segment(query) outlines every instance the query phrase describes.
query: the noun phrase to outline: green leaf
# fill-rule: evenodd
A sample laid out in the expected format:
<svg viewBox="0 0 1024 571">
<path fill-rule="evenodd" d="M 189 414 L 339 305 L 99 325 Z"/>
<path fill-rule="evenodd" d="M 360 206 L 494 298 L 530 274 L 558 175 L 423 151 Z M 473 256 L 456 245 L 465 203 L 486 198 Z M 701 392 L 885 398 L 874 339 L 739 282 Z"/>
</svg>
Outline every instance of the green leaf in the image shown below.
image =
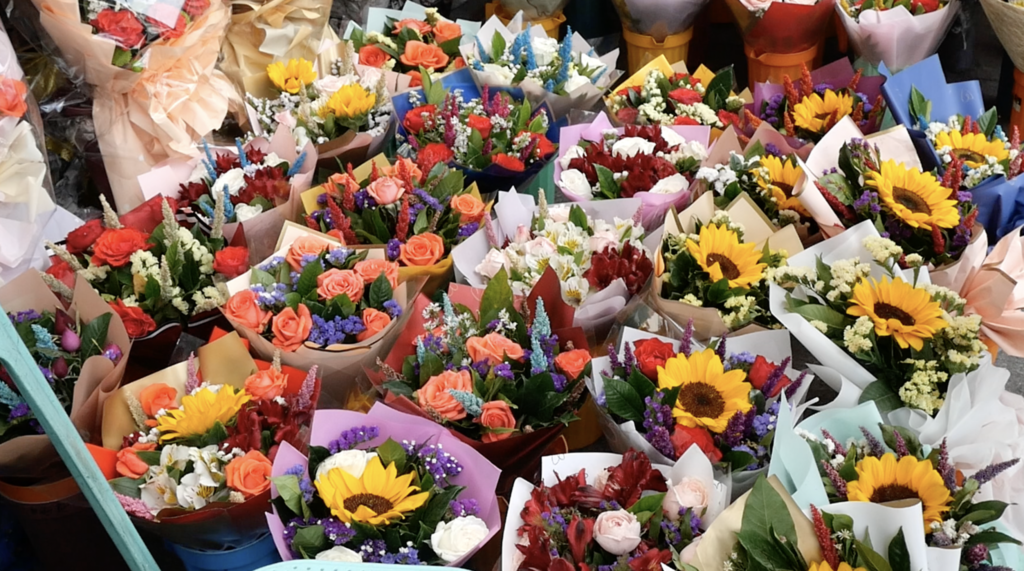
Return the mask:
<svg viewBox="0 0 1024 571">
<path fill-rule="evenodd" d="M 371 307 L 382 311 L 385 303 L 393 299 L 393 290 L 385 274 L 381 273 L 373 282 L 370 286 L 369 291 L 368 302 Z"/>
<path fill-rule="evenodd" d="M 317 291 L 317 279 L 323 272 L 323 265 L 317 261 L 306 264 L 301 273 L 296 288 L 297 293 L 304 298 Z"/>
<path fill-rule="evenodd" d="M 1020 541 L 1013 537 L 993 529 L 987 529 L 970 537 L 967 542 L 968 546 L 984 543 L 988 545 L 1000 543 L 1008 543 L 1018 545 L 1022 544 Z"/>
<path fill-rule="evenodd" d="M 921 445 L 915 434 L 906 428 L 880 424 L 880 428 L 883 436 L 883 440 L 890 449 L 895 450 L 896 446 L 895 432 L 898 431 L 911 455 L 915 457 L 919 457 L 921 452 Z"/>
<path fill-rule="evenodd" d="M 113 491 L 125 496 L 137 499 L 141 498 L 141 492 L 140 487 L 144 482 L 146 478 L 133 479 L 125 477 L 112 479 L 108 482 Z"/>
<path fill-rule="evenodd" d="M 626 510 L 635 515 L 646 512 L 652 515 L 662 511 L 662 506 L 666 493 L 660 493 L 642 497 L 635 503 Z M 642 525 L 647 522 L 644 521 L 640 523 Z"/>
<path fill-rule="evenodd" d="M 973 503 L 967 515 L 960 519 L 960 521 L 970 521 L 976 525 L 980 526 L 994 521 L 1000 518 L 1005 510 L 1009 505 L 1005 502 L 995 500 Z"/>
<path fill-rule="evenodd" d="M 828 527 L 834 532 L 846 530 L 852 532 L 854 520 L 850 516 L 843 514 L 832 514 L 822 511 L 822 518 L 826 525 Z"/>
<path fill-rule="evenodd" d="M 309 518 L 311 514 L 309 508 L 303 500 L 303 495 L 299 485 L 299 477 L 292 475 L 269 478 L 274 483 L 280 496 L 287 506 L 292 512 L 305 518 Z"/>
<path fill-rule="evenodd" d="M 881 555 L 876 552 L 867 544 L 863 542 L 855 540 L 855 548 L 861 559 L 861 563 L 865 564 L 869 571 L 894 571 Z"/>
<path fill-rule="evenodd" d="M 874 401 L 881 414 L 885 414 L 903 406 L 903 404 L 897 393 L 883 381 L 877 380 L 868 385 L 864 390 L 858 402 L 859 403 Z"/>
<path fill-rule="evenodd" d="M 570 207 L 569 222 L 574 225 L 584 230 L 589 229 L 589 224 L 587 216 L 584 210 L 576 204 Z"/>
<path fill-rule="evenodd" d="M 738 472 L 744 470 L 750 465 L 755 463 L 757 460 L 754 456 L 746 452 L 733 450 L 732 450 L 723 454 L 721 462 L 722 462 L 731 467 L 733 472 Z"/>
<path fill-rule="evenodd" d="M 993 132 L 998 123 L 998 117 L 996 109 L 994 107 L 989 109 L 977 119 L 978 126 L 982 133 L 987 137 L 991 137 Z"/>
<path fill-rule="evenodd" d="M 155 466 L 160 464 L 160 458 L 162 453 L 158 451 L 137 451 L 136 456 L 150 466 Z"/>
<path fill-rule="evenodd" d="M 731 65 L 724 70 L 718 73 L 709 83 L 705 91 L 704 99 L 706 104 L 716 110 L 723 108 L 728 98 L 733 86 L 734 80 L 734 73 Z"/>
<path fill-rule="evenodd" d="M 317 525 L 300 528 L 295 533 L 292 545 L 292 549 L 299 553 L 305 559 L 313 559 L 319 553 L 329 548 L 329 543 L 325 534 L 323 526 Z"/>
<path fill-rule="evenodd" d="M 932 103 L 914 86 L 912 86 L 909 109 L 912 116 L 911 120 L 915 122 L 922 129 L 926 127 L 930 119 L 932 108 Z"/>
<path fill-rule="evenodd" d="M 389 438 L 384 443 L 377 448 L 377 452 L 384 467 L 394 463 L 397 471 L 400 474 L 404 473 L 407 457 L 406 453 L 401 444 Z"/>
<path fill-rule="evenodd" d="M 203 446 L 218 445 L 229 437 L 226 429 L 220 421 L 216 421 L 212 427 L 203 435 Z"/>
<path fill-rule="evenodd" d="M 302 301 L 303 296 L 296 292 L 290 292 L 284 295 L 285 305 L 295 311 L 297 311 L 299 305 Z"/>
<path fill-rule="evenodd" d="M 502 309 L 506 309 L 508 314 L 517 313 L 511 306 L 514 298 L 506 270 L 502 267 L 488 283 L 481 298 L 480 313 L 480 323 L 489 323 L 497 318 Z"/>
<path fill-rule="evenodd" d="M 780 554 L 785 556 L 785 550 L 776 543 L 775 534 L 793 544 L 797 539 L 795 527 L 785 502 L 781 496 L 771 485 L 764 476 L 760 476 L 755 483 L 744 508 L 739 539 L 752 558 L 762 561 L 771 561 Z"/>
<path fill-rule="evenodd" d="M 888 547 L 888 559 L 893 571 L 911 571 L 910 557 L 902 528 L 900 529 L 891 541 Z"/>
<path fill-rule="evenodd" d="M 761 141 L 755 141 L 747 146 L 744 152 L 744 158 L 748 160 L 755 156 L 764 157 L 766 152 L 764 147 Z"/>
<path fill-rule="evenodd" d="M 626 380 L 642 399 L 649 397 L 653 397 L 657 389 L 657 387 L 644 374 L 640 372 L 638 368 L 634 368 L 630 375 Z"/>
<path fill-rule="evenodd" d="M 414 393 L 413 389 L 409 385 L 402 381 L 390 381 L 383 384 L 384 389 L 397 396 L 404 396 L 412 400 Z"/>
<path fill-rule="evenodd" d="M 614 178 L 614 173 L 609 169 L 601 165 L 595 165 L 595 169 L 598 177 L 599 186 L 601 194 L 608 198 L 619 198 L 620 186 Z"/>
<path fill-rule="evenodd" d="M 277 282 L 276 278 L 266 271 L 253 267 L 250 276 L 250 283 L 263 285 L 265 287 L 273 287 Z"/>
<path fill-rule="evenodd" d="M 644 404 L 642 399 L 635 389 L 626 382 L 618 381 L 608 381 L 604 387 L 607 406 L 610 412 L 624 419 L 640 423 L 644 421 Z"/>
<path fill-rule="evenodd" d="M 420 367 L 419 385 L 421 387 L 427 383 L 430 378 L 444 371 L 444 364 L 438 356 L 432 353 L 427 352 Z"/>
<path fill-rule="evenodd" d="M 83 362 L 91 356 L 102 354 L 107 337 L 110 322 L 113 315 L 112 313 L 104 313 L 83 326 L 81 332 L 81 344 L 80 351 Z"/>
<path fill-rule="evenodd" d="M 132 51 L 123 49 L 119 46 L 115 46 L 114 52 L 110 62 L 114 66 L 123 68 L 127 67 L 133 58 Z"/>
</svg>

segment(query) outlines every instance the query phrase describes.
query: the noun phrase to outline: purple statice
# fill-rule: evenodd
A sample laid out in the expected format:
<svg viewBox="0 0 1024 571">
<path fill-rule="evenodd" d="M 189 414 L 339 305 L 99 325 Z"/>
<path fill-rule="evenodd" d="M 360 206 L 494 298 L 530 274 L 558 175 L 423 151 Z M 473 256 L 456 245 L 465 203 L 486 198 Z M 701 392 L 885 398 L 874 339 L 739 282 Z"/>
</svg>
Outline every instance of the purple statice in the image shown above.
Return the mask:
<svg viewBox="0 0 1024 571">
<path fill-rule="evenodd" d="M 912 234 L 910 228 L 902 224 L 896 218 L 889 218 L 885 224 L 885 228 L 889 235 L 889 239 L 897 243 L 906 241 Z"/>
<path fill-rule="evenodd" d="M 364 188 L 354 193 L 354 199 L 356 208 L 361 211 L 378 206 L 376 202 Z"/>
<path fill-rule="evenodd" d="M 945 485 L 952 492 L 956 492 L 958 489 L 956 482 L 955 470 L 949 459 L 948 446 L 944 437 L 940 447 L 940 453 L 938 463 L 936 468 L 942 477 Z"/>
<path fill-rule="evenodd" d="M 565 376 L 561 374 L 555 373 L 551 373 L 552 379 L 556 392 L 561 393 L 565 390 L 568 382 Z"/>
<path fill-rule="evenodd" d="M 299 488 L 303 495 L 303 501 L 307 504 L 312 501 L 314 490 L 312 483 L 306 473 L 306 466 L 302 464 L 297 464 L 286 470 L 285 475 L 295 476 L 299 482 Z"/>
<path fill-rule="evenodd" d="M 22 402 L 14 406 L 11 410 L 8 416 L 8 422 L 12 422 L 20 418 L 28 416 L 31 412 L 31 410 L 27 403 Z"/>
<path fill-rule="evenodd" d="M 691 510 L 690 513 L 690 527 L 691 535 L 694 537 L 700 536 L 701 532 L 702 521 L 700 516 L 696 513 Z"/>
<path fill-rule="evenodd" d="M 594 395 L 595 403 L 598 406 L 602 408 L 607 408 L 607 400 L 606 393 L 602 391 Z M 607 372 L 603 372 L 606 376 L 611 376 Z"/>
<path fill-rule="evenodd" d="M 660 526 L 666 542 L 670 545 L 676 545 L 682 541 L 682 536 L 680 528 L 677 524 L 666 518 L 662 520 Z"/>
<path fill-rule="evenodd" d="M 333 266 L 339 268 L 343 267 L 348 259 L 352 252 L 351 250 L 344 248 L 336 248 L 329 251 L 326 257 L 326 261 Z"/>
<path fill-rule="evenodd" d="M 493 371 L 496 376 L 506 379 L 512 379 L 514 375 L 511 369 L 511 365 L 507 363 L 500 363 L 493 368 Z"/>
<path fill-rule="evenodd" d="M 45 430 L 37 419 L 31 419 L 28 424 L 37 434 L 45 434 Z"/>
<path fill-rule="evenodd" d="M 402 242 L 396 238 L 392 238 L 387 242 L 386 249 L 386 254 L 389 261 L 393 261 L 398 259 L 401 254 L 401 250 Z"/>
<path fill-rule="evenodd" d="M 957 191 L 957 201 L 962 202 L 971 202 L 973 198 L 973 193 L 966 191 Z"/>
<path fill-rule="evenodd" d="M 374 563 L 380 563 L 380 558 L 387 554 L 387 548 L 386 543 L 382 540 L 367 539 L 359 548 L 359 552 L 362 557 L 363 562 Z"/>
<path fill-rule="evenodd" d="M 449 509 L 454 517 L 478 516 L 480 512 L 478 501 L 474 499 L 466 499 L 464 500 L 454 500 L 450 502 Z"/>
<path fill-rule="evenodd" d="M 825 92 L 833 89 L 833 86 L 827 83 L 821 83 L 814 86 L 814 92 L 821 96 L 824 96 Z"/>
<path fill-rule="evenodd" d="M 785 93 L 779 93 L 772 96 L 767 103 L 760 115 L 761 120 L 767 120 L 771 123 L 774 124 L 778 122 L 778 118 L 779 110 L 785 98 Z"/>
<path fill-rule="evenodd" d="M 444 338 L 433 334 L 432 332 L 428 332 L 425 336 L 420 337 L 420 342 L 422 345 L 425 353 L 430 353 L 439 354 L 443 352 L 445 347 Z"/>
<path fill-rule="evenodd" d="M 688 357 L 690 356 L 692 349 L 692 343 L 694 331 L 694 322 L 692 318 L 690 318 L 687 323 L 680 345 L 683 354 Z"/>
<path fill-rule="evenodd" d="M 991 464 L 974 474 L 973 478 L 977 481 L 979 486 L 987 483 L 1006 470 L 1018 464 L 1020 458 L 1016 458 L 1011 460 L 1003 462 Z"/>
<path fill-rule="evenodd" d="M 302 275 L 298 272 L 293 271 L 289 273 L 290 286 L 291 285 L 293 289 L 296 287 L 301 276 Z"/>
<path fill-rule="evenodd" d="M 285 262 L 285 256 L 275 256 L 257 266 L 257 269 L 267 272 L 272 272 Z"/>
<path fill-rule="evenodd" d="M 343 545 L 353 539 L 356 533 L 349 524 L 344 523 L 334 517 L 320 518 L 312 517 L 308 518 L 294 518 L 286 524 L 282 536 L 286 546 L 295 558 L 301 558 L 300 554 L 292 548 L 296 533 L 301 529 L 314 526 L 321 526 L 328 541 L 336 545 Z"/>
<path fill-rule="evenodd" d="M 445 487 L 451 478 L 461 473 L 464 468 L 454 456 L 443 450 L 443 444 L 431 444 L 417 445 L 415 441 L 403 441 L 402 445 L 407 454 L 418 458 L 439 487 Z"/>
<path fill-rule="evenodd" d="M 337 439 L 333 440 L 328 444 L 328 448 L 332 455 L 342 451 L 354 449 L 360 445 L 371 441 L 380 436 L 379 427 L 372 425 L 364 425 L 355 427 L 342 431 Z"/>
<path fill-rule="evenodd" d="M 249 290 L 257 294 L 257 304 L 263 309 L 273 309 L 285 306 L 285 295 L 288 291 L 288 287 L 284 284 L 277 283 L 269 290 L 260 284 L 254 284 L 249 287 Z"/>
<path fill-rule="evenodd" d="M 617 351 L 614 344 L 609 344 L 607 348 L 609 361 L 612 370 L 622 368 L 622 364 L 619 359 Z M 627 346 L 627 351 L 629 350 Z"/>
<path fill-rule="evenodd" d="M 473 222 L 463 225 L 461 225 L 457 233 L 457 237 L 463 239 L 473 235 L 479 228 L 479 222 Z"/>
<path fill-rule="evenodd" d="M 880 213 L 881 207 L 878 201 L 878 194 L 867 189 L 853 204 L 853 207 L 857 212 L 875 214 Z"/>
<path fill-rule="evenodd" d="M 635 346 L 631 344 L 627 344 L 621 364 L 625 371 L 625 377 L 631 375 L 636 364 L 634 350 L 635 352 Z"/>
<path fill-rule="evenodd" d="M 660 391 L 656 391 L 653 396 L 645 397 L 645 405 L 643 426 L 645 430 L 644 437 L 654 448 L 669 458 L 675 458 L 675 451 L 671 439 L 671 430 L 675 424 L 672 414 L 672 409 L 667 405 L 661 404 L 661 399 L 665 396 Z"/>
<path fill-rule="evenodd" d="M 806 370 L 801 372 L 799 376 L 789 385 L 783 391 L 785 395 L 788 400 L 792 400 L 794 396 L 805 380 L 808 374 Z"/>
<path fill-rule="evenodd" d="M 317 195 L 317 204 L 320 206 L 327 206 L 329 198 L 327 193 L 321 193 Z"/>
<path fill-rule="evenodd" d="M 365 323 L 357 316 L 351 316 L 344 318 L 338 316 L 328 321 L 317 315 L 312 315 L 312 326 L 308 340 L 320 346 L 326 346 L 334 344 L 344 343 L 349 337 L 353 337 L 365 331 Z"/>
<path fill-rule="evenodd" d="M 9 319 L 14 323 L 19 324 L 29 321 L 37 320 L 42 318 L 42 315 L 33 309 L 28 309 L 30 310 L 20 311 L 12 314 L 8 314 Z"/>
<path fill-rule="evenodd" d="M 777 421 L 780 403 L 775 400 L 767 409 L 764 413 L 755 416 L 751 424 L 751 428 L 754 434 L 758 439 L 762 439 L 769 433 L 775 429 Z"/>
<path fill-rule="evenodd" d="M 303 254 L 300 260 L 300 266 L 304 268 L 309 264 L 315 262 L 319 262 L 323 267 L 323 263 L 320 259 L 319 254 Z"/>
<path fill-rule="evenodd" d="M 832 484 L 836 491 L 838 498 L 844 502 L 847 498 L 847 487 L 846 482 L 831 463 L 827 460 L 822 460 L 821 463 L 828 478 Z"/>
<path fill-rule="evenodd" d="M 402 315 L 402 308 L 400 304 L 396 300 L 392 299 L 387 301 L 383 304 L 383 307 L 386 312 L 392 319 L 396 319 Z"/>
<path fill-rule="evenodd" d="M 748 371 L 757 358 L 752 354 L 748 352 L 742 352 L 738 354 L 731 354 L 723 361 L 724 370 L 729 371 L 729 370 L 738 369 Z"/>
<path fill-rule="evenodd" d="M 748 432 L 752 425 L 753 419 L 756 414 L 756 410 L 752 407 L 746 413 L 740 412 L 735 413 L 728 421 L 725 429 L 720 436 L 722 443 L 731 448 L 735 449 L 740 446 L 746 441 Z"/>
<path fill-rule="evenodd" d="M 784 376 L 785 372 L 791 361 L 791 357 L 787 356 L 769 375 L 760 389 L 763 395 L 770 395 L 774 394 L 775 388 Z"/>
<path fill-rule="evenodd" d="M 389 553 L 382 555 L 379 562 L 383 564 L 392 565 L 421 565 L 422 563 L 419 559 L 419 554 L 418 550 L 412 547 L 401 547 L 398 553 L 393 554 Z"/>
<path fill-rule="evenodd" d="M 860 429 L 866 440 L 869 450 L 869 455 L 880 459 L 885 453 L 883 445 L 871 432 L 864 427 L 861 427 Z"/>
<path fill-rule="evenodd" d="M 965 549 L 962 558 L 968 567 L 972 568 L 986 561 L 989 555 L 989 550 L 985 544 L 975 544 Z"/>
<path fill-rule="evenodd" d="M 485 359 L 480 361 L 475 362 L 463 367 L 463 369 L 471 369 L 477 373 L 481 378 L 485 378 L 490 370 L 489 362 Z"/>
<path fill-rule="evenodd" d="M 724 333 L 720 338 L 715 348 L 715 352 L 719 358 L 724 360 L 726 355 L 726 345 L 727 341 L 728 333 Z"/>
<path fill-rule="evenodd" d="M 827 429 L 823 428 L 821 430 L 823 436 L 827 441 L 831 442 L 834 448 L 834 454 L 838 456 L 843 456 L 844 458 L 847 454 L 847 450 Z"/>
<path fill-rule="evenodd" d="M 423 204 L 437 212 L 443 211 L 443 206 L 441 202 L 421 188 L 417 188 L 413 190 L 413 193 Z"/>
<path fill-rule="evenodd" d="M 765 447 L 761 446 L 752 447 L 747 445 L 741 445 L 733 448 L 733 451 L 749 454 L 755 460 L 744 468 L 744 470 L 749 471 L 755 470 L 759 468 L 767 454 L 767 450 Z"/>
<path fill-rule="evenodd" d="M 769 142 L 765 147 L 765 154 L 769 156 L 773 156 L 778 158 L 782 158 L 784 154 L 775 144 Z"/>
<path fill-rule="evenodd" d="M 426 205 L 421 202 L 415 202 L 409 204 L 409 210 L 410 220 L 415 220 L 419 213 L 426 209 Z"/>
<path fill-rule="evenodd" d="M 110 343 L 105 347 L 103 352 L 103 356 L 108 359 L 117 364 L 123 356 L 123 353 L 121 349 L 118 345 L 114 343 Z M 51 382 L 53 380 L 47 379 Z"/>
<path fill-rule="evenodd" d="M 867 95 L 857 91 L 857 95 L 863 104 L 863 112 L 865 116 L 873 110 L 873 105 Z"/>
<path fill-rule="evenodd" d="M 40 372 L 48 383 L 52 385 L 55 381 L 55 378 L 50 368 L 39 365 Z M 117 359 L 112 358 L 105 353 L 104 352 L 104 356 L 111 360 L 116 362 Z M 118 355 L 118 360 L 120 357 Z"/>
</svg>

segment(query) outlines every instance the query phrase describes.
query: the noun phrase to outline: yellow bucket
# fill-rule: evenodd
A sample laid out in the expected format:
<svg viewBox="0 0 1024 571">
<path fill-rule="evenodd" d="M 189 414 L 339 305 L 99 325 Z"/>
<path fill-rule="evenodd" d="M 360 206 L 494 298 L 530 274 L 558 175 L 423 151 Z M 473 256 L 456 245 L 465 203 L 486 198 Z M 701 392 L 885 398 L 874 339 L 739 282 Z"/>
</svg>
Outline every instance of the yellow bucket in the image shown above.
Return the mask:
<svg viewBox="0 0 1024 571">
<path fill-rule="evenodd" d="M 529 23 L 533 25 L 542 27 L 549 37 L 556 39 L 560 39 L 560 27 L 567 20 L 561 9 L 551 16 L 542 19 L 530 20 Z M 485 14 L 486 18 L 496 15 L 506 26 L 516 14 L 509 14 L 503 6 L 498 2 L 490 2 L 485 5 Z"/>
<path fill-rule="evenodd" d="M 661 43 L 650 36 L 632 32 L 623 27 L 623 37 L 627 44 L 627 54 L 629 74 L 634 74 L 646 64 L 662 55 L 672 64 L 681 61 L 685 61 L 688 55 L 689 45 L 692 39 L 694 28 L 690 27 L 682 32 L 667 36 Z"/>
<path fill-rule="evenodd" d="M 815 69 L 821 60 L 822 45 L 819 44 L 809 49 L 801 52 L 784 54 L 774 53 L 765 53 L 758 55 L 755 50 L 748 45 L 744 46 L 747 57 L 749 82 L 748 87 L 752 88 L 757 83 L 764 83 L 768 82 L 781 84 L 787 74 L 793 81 L 800 76 L 804 65 L 810 70 Z"/>
</svg>

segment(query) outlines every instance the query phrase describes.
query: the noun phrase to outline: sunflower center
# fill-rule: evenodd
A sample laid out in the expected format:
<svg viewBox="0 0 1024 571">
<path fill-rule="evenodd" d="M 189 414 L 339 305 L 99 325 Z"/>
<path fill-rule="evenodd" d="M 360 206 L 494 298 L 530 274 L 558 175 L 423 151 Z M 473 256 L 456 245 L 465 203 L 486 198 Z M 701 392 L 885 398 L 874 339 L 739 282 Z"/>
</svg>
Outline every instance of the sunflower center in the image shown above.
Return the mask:
<svg viewBox="0 0 1024 571">
<path fill-rule="evenodd" d="M 873 503 L 882 503 L 908 499 L 919 499 L 917 492 L 906 486 L 898 484 L 887 484 L 882 486 L 877 487 L 872 494 L 870 500 Z"/>
<path fill-rule="evenodd" d="M 723 275 L 726 279 L 733 280 L 737 279 L 740 275 L 740 271 L 734 262 L 724 255 L 717 253 L 711 253 L 707 255 L 706 262 L 708 268 L 718 262 Z"/>
<path fill-rule="evenodd" d="M 957 148 L 952 150 L 952 154 L 963 161 L 978 163 L 982 163 L 986 162 L 984 155 L 969 149 Z"/>
<path fill-rule="evenodd" d="M 719 391 L 709 384 L 699 382 L 684 384 L 680 389 L 678 396 L 678 401 L 682 408 L 697 418 L 717 418 L 724 412 L 726 403 Z"/>
<path fill-rule="evenodd" d="M 793 198 L 793 186 L 789 184 L 783 182 L 773 181 L 773 185 L 777 188 L 782 191 L 786 198 Z"/>
<path fill-rule="evenodd" d="M 892 305 L 882 302 L 876 302 L 874 305 L 874 313 L 884 320 L 896 319 L 906 326 L 914 326 L 916 322 L 913 316 L 901 309 Z"/>
<path fill-rule="evenodd" d="M 344 500 L 343 505 L 346 510 L 354 513 L 360 506 L 364 506 L 368 508 L 378 515 L 386 513 L 393 508 L 393 503 L 389 500 L 376 494 L 362 493 L 348 497 Z"/>
<path fill-rule="evenodd" d="M 899 187 L 893 187 L 893 199 L 898 203 L 915 213 L 932 214 L 931 208 L 924 199 L 912 191 Z"/>
</svg>

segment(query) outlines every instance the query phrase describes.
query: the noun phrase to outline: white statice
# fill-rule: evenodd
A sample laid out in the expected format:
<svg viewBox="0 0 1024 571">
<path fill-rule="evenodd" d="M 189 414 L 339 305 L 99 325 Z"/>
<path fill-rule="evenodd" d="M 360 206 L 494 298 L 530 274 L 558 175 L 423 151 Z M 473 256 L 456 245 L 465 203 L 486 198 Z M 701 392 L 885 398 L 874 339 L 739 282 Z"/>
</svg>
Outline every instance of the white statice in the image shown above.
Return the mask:
<svg viewBox="0 0 1024 571">
<path fill-rule="evenodd" d="M 852 353 L 856 354 L 871 351 L 874 346 L 869 336 L 874 327 L 873 320 L 868 316 L 860 316 L 853 325 L 847 327 L 844 331 L 844 343 L 847 349 Z"/>
</svg>

